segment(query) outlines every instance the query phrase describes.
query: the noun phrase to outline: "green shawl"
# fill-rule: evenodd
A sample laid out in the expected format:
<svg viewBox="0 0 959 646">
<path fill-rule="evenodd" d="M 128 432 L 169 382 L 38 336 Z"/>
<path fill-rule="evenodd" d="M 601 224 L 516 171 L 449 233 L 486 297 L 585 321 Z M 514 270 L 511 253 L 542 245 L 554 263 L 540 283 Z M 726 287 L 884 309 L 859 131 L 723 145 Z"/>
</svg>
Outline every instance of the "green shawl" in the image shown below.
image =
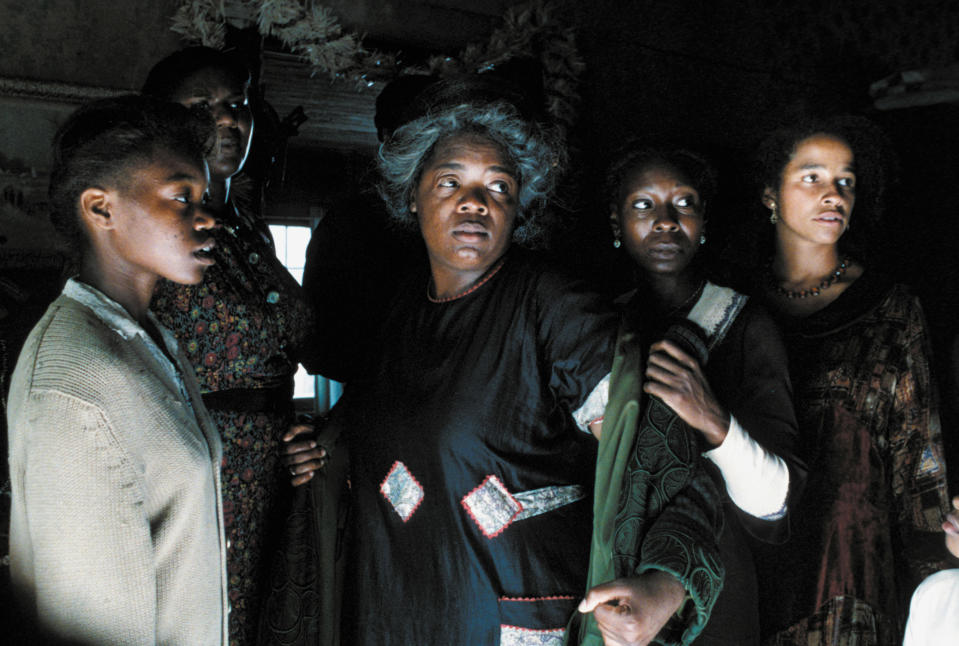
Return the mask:
<svg viewBox="0 0 959 646">
<path fill-rule="evenodd" d="M 686 646 L 703 630 L 723 585 L 724 569 L 719 555 L 718 538 L 722 528 L 722 499 L 717 485 L 702 463 L 699 432 L 689 428 L 659 400 L 642 396 L 643 356 L 641 341 L 633 331 L 622 328 L 617 343 L 597 460 L 594 499 L 594 520 L 587 589 L 620 577 L 639 575 L 649 570 L 663 570 L 677 577 L 687 591 L 687 600 L 653 642 L 669 646 Z M 703 357 L 721 340 L 747 299 L 734 291 L 707 283 L 685 326 L 669 328 L 685 346 L 698 346 Z M 601 646 L 603 641 L 592 613 L 572 620 L 565 643 L 586 646 Z"/>
</svg>

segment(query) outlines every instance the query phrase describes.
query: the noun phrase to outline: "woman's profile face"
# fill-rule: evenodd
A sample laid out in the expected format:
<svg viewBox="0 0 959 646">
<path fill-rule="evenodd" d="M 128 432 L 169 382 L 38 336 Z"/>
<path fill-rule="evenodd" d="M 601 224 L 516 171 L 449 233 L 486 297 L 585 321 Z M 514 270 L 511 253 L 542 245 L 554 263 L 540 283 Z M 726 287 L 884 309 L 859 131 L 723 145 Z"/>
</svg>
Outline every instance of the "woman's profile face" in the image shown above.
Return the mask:
<svg viewBox="0 0 959 646">
<path fill-rule="evenodd" d="M 698 191 L 685 174 L 671 165 L 653 162 L 632 168 L 624 177 L 611 218 L 619 226 L 624 248 L 644 272 L 655 274 L 680 274 L 687 270 L 699 249 L 704 227 L 704 205 Z"/>
<path fill-rule="evenodd" d="M 457 135 L 438 142 L 423 167 L 410 207 L 418 220 L 420 230 L 426 245 L 434 275 L 438 272 L 469 273 L 484 272 L 504 254 L 509 246 L 516 216 L 520 183 L 512 166 L 496 143 L 477 135 Z"/>
<path fill-rule="evenodd" d="M 780 186 L 775 190 L 768 187 L 764 193 L 764 203 L 769 209 L 775 203 L 777 212 L 776 232 L 780 242 L 788 244 L 798 242 L 825 245 L 835 245 L 848 227 L 855 203 L 856 181 L 853 152 L 844 141 L 826 134 L 817 134 L 798 142 L 792 155 L 782 172 Z"/>
<path fill-rule="evenodd" d="M 109 210 L 112 219 L 114 252 L 112 271 L 121 272 L 132 281 L 142 277 L 162 277 L 181 284 L 196 284 L 202 281 L 205 271 L 215 263 L 210 251 L 215 243 L 210 232 L 216 225 L 214 218 L 205 208 L 202 201 L 207 187 L 206 171 L 201 164 L 170 151 L 159 150 L 149 160 L 130 169 L 130 183 L 108 190 Z"/>
<path fill-rule="evenodd" d="M 253 127 L 252 111 L 249 104 L 247 79 L 238 77 L 220 68 L 203 68 L 183 79 L 172 99 L 189 108 L 203 109 L 210 113 L 216 125 L 216 143 L 207 160 L 212 179 L 225 180 L 239 171 L 245 162 L 249 149 Z"/>
</svg>

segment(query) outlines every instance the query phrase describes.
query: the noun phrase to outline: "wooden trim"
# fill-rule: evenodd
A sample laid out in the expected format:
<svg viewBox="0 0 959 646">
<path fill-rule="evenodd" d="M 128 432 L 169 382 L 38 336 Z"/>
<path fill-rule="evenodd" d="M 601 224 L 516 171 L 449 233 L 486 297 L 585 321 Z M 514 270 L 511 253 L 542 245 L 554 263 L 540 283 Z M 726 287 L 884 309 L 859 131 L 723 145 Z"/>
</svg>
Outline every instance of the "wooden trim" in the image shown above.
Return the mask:
<svg viewBox="0 0 959 646">
<path fill-rule="evenodd" d="M 60 82 L 6 77 L 0 76 L 0 97 L 8 97 L 74 104 L 79 104 L 96 99 L 112 97 L 131 93 L 131 90 L 101 87 L 87 86 Z"/>
</svg>

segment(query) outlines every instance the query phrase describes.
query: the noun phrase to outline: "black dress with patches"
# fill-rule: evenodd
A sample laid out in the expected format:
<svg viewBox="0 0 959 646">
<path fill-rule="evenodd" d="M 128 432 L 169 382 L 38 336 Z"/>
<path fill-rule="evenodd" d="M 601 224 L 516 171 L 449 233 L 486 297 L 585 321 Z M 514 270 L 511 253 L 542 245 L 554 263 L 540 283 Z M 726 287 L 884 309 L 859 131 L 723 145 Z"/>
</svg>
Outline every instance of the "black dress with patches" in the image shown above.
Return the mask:
<svg viewBox="0 0 959 646">
<path fill-rule="evenodd" d="M 571 413 L 581 408 L 610 370 L 618 321 L 598 296 L 525 252 L 513 251 L 481 286 L 459 299 L 437 304 L 427 298 L 428 275 L 419 276 L 401 292 L 386 323 L 374 370 L 347 394 L 346 413 L 352 468 L 351 555 L 344 602 L 345 642 L 356 645 L 555 644 L 584 590 L 591 528 L 591 510 L 596 440 L 576 426 Z"/>
</svg>

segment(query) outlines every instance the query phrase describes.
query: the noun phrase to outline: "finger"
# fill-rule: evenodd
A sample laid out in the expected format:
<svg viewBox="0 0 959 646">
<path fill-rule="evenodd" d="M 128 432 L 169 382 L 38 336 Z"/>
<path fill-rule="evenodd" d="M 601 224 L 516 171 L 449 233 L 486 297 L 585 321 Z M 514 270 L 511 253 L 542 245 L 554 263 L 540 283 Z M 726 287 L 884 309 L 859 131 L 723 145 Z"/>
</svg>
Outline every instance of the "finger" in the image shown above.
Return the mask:
<svg viewBox="0 0 959 646">
<path fill-rule="evenodd" d="M 605 644 L 621 644 L 625 645 L 632 644 L 631 636 L 635 631 L 636 622 L 631 608 L 623 605 L 600 604 L 595 610 L 594 614 L 597 624 L 603 636 Z"/>
<path fill-rule="evenodd" d="M 628 595 L 629 589 L 615 581 L 608 583 L 593 587 L 587 593 L 585 597 L 579 604 L 579 611 L 583 613 L 593 612 L 597 606 L 613 601 L 617 601 Z"/>
<path fill-rule="evenodd" d="M 635 646 L 635 644 L 621 637 L 614 627 L 597 621 L 597 626 L 601 635 L 604 646 Z"/>
<path fill-rule="evenodd" d="M 315 460 L 325 460 L 329 457 L 324 451 L 322 454 L 317 450 L 286 455 L 281 457 L 282 464 L 287 467 L 291 467 Z"/>
<path fill-rule="evenodd" d="M 288 443 L 282 446 L 281 453 L 285 455 L 291 455 L 306 451 L 310 451 L 316 449 L 318 444 L 313 440 L 308 440 L 292 443 Z"/>
<path fill-rule="evenodd" d="M 669 401 L 675 392 L 675 390 L 653 381 L 648 381 L 643 384 L 642 388 L 645 393 L 657 397 L 669 406 Z"/>
<path fill-rule="evenodd" d="M 309 424 L 298 423 L 290 426 L 281 439 L 285 442 L 289 442 L 298 436 L 303 434 L 312 433 L 314 429 L 313 425 Z"/>
<path fill-rule="evenodd" d="M 647 379 L 651 379 L 665 385 L 678 389 L 684 381 L 681 376 L 664 369 L 659 366 L 650 364 L 646 366 L 645 374 Z"/>
<path fill-rule="evenodd" d="M 325 460 L 327 457 L 327 452 L 321 448 L 310 451 L 305 451 L 287 455 L 283 457 L 283 463 L 288 466 L 291 466 L 301 464 L 315 460 Z"/>
<path fill-rule="evenodd" d="M 599 629 L 606 645 L 615 644 L 622 646 L 649 646 L 660 629 L 651 625 L 648 617 L 643 615 L 637 609 L 627 606 L 615 606 L 603 605 L 598 607 L 594 615 Z"/>
<path fill-rule="evenodd" d="M 688 368 L 677 361 L 667 354 L 660 352 L 656 352 L 649 355 L 647 361 L 647 365 L 654 365 L 662 369 L 672 373 L 677 374 L 684 372 L 688 372 Z"/>
<path fill-rule="evenodd" d="M 623 627 L 627 617 L 633 614 L 632 607 L 624 603 L 607 602 L 599 605 L 594 609 L 594 615 L 598 623 L 604 625 L 609 629 L 616 634 L 620 633 L 619 628 Z"/>
<path fill-rule="evenodd" d="M 291 479 L 291 483 L 294 487 L 302 485 L 310 481 L 314 476 L 314 472 L 312 471 L 303 475 L 299 475 Z"/>
<path fill-rule="evenodd" d="M 288 466 L 289 473 L 294 476 L 301 475 L 322 469 L 326 463 L 326 459 L 318 459 L 307 462 Z"/>
<path fill-rule="evenodd" d="M 957 496 L 952 499 L 952 504 L 954 508 L 954 509 L 959 510 L 959 496 Z"/>
<path fill-rule="evenodd" d="M 305 473 L 317 471 L 323 469 L 326 465 L 328 461 L 324 458 L 318 458 L 302 464 L 293 465 L 297 475 L 301 475 Z"/>
<path fill-rule="evenodd" d="M 651 346 L 650 353 L 659 352 L 667 354 L 676 361 L 689 368 L 698 367 L 698 362 L 690 355 L 673 342 L 665 339 L 655 343 Z"/>
</svg>

